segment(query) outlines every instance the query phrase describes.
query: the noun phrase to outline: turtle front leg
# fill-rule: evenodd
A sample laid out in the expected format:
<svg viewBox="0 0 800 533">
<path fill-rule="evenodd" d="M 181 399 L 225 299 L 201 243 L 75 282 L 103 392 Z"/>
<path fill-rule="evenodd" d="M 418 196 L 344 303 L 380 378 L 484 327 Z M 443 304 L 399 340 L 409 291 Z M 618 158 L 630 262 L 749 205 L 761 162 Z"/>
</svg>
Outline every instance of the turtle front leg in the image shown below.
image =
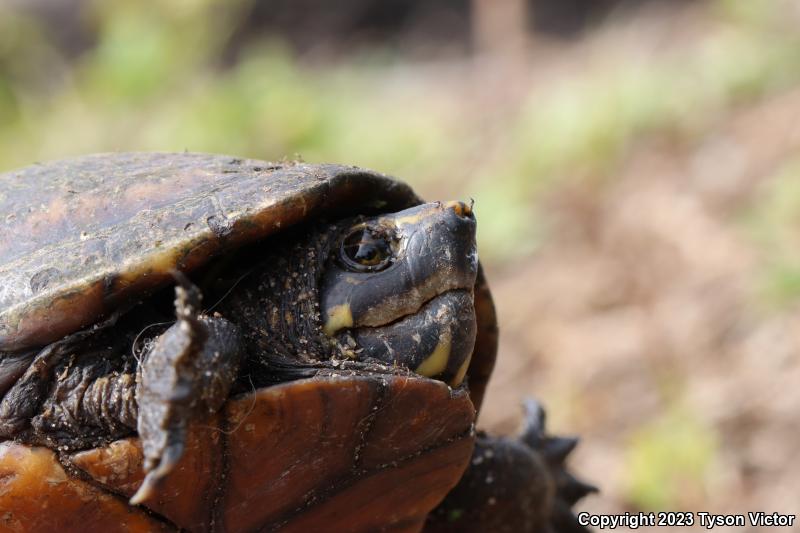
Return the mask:
<svg viewBox="0 0 800 533">
<path fill-rule="evenodd" d="M 241 336 L 238 327 L 221 317 L 199 315 L 201 292 L 182 274 L 176 272 L 176 308 L 177 322 L 157 338 L 151 349 L 145 354 L 139 367 L 136 392 L 139 410 L 137 424 L 144 451 L 146 477 L 138 491 L 130 500 L 132 504 L 141 503 L 150 496 L 157 483 L 173 469 L 183 454 L 187 430 L 191 421 L 219 410 L 227 398 L 238 371 L 242 352 Z"/>
<path fill-rule="evenodd" d="M 99 332 L 107 329 L 115 324 L 121 313 L 115 313 L 108 319 L 88 329 L 74 333 L 45 347 L 41 351 L 12 355 L 0 356 L 0 438 L 16 438 L 28 431 L 33 421 L 34 432 L 43 435 L 50 433 L 62 433 L 77 440 L 83 437 L 79 421 L 85 418 L 92 418 L 91 413 L 87 413 L 82 400 L 88 388 L 87 383 L 64 385 L 71 364 L 63 365 L 64 360 L 84 351 L 92 351 L 85 345 Z M 132 394 L 127 395 L 116 374 L 112 380 L 105 380 L 106 389 L 112 389 L 117 403 L 125 403 L 125 398 L 132 398 Z M 125 425 L 124 412 L 112 420 L 111 424 Z M 36 434 L 20 439 L 37 441 Z M 106 397 L 101 397 L 99 405 L 106 407 Z M 57 377 L 53 375 L 60 366 L 62 370 Z M 114 413 L 125 409 L 105 409 Z M 44 403 L 46 412 L 39 415 Z M 47 403 L 48 391 L 53 391 Z"/>
</svg>

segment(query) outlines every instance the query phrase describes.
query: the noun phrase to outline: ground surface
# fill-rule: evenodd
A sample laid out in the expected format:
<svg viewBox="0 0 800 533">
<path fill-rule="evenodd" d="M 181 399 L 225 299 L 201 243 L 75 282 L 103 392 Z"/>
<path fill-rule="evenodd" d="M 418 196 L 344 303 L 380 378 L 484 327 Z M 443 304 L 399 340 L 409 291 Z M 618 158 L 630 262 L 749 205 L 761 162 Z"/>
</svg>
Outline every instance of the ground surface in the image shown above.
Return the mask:
<svg viewBox="0 0 800 533">
<path fill-rule="evenodd" d="M 617 182 L 599 191 L 590 187 L 569 187 L 553 192 L 546 203 L 553 224 L 539 250 L 530 259 L 490 269 L 501 325 L 501 356 L 483 415 L 486 424 L 508 432 L 519 415 L 509 408 L 521 395 L 532 394 L 546 400 L 556 429 L 581 434 L 584 440 L 574 463 L 577 471 L 603 487 L 602 495 L 587 500 L 583 508 L 598 512 L 650 509 L 740 513 L 759 510 L 797 513 L 800 490 L 800 468 L 794 458 L 800 442 L 800 313 L 794 304 L 777 308 L 764 302 L 764 250 L 747 226 L 746 212 L 778 211 L 777 203 L 792 192 L 780 190 L 780 168 L 800 143 L 800 93 L 791 91 L 727 117 L 704 142 L 690 148 L 657 141 L 641 147 L 623 164 Z M 719 166 L 728 169 L 724 179 L 719 178 Z M 793 239 L 799 234 L 795 217 Z"/>
</svg>

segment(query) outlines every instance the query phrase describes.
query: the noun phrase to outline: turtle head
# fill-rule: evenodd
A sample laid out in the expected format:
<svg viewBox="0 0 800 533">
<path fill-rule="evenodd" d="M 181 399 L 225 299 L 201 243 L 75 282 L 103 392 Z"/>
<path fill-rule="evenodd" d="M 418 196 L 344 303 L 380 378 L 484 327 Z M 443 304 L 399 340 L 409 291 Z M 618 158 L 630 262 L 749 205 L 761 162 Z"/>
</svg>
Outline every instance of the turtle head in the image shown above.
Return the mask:
<svg viewBox="0 0 800 533">
<path fill-rule="evenodd" d="M 421 205 L 397 213 L 353 220 L 340 231 L 338 242 L 322 281 L 320 298 L 324 333 L 337 340 L 347 354 L 360 359 L 371 358 L 407 367 L 425 376 L 439 378 L 455 386 L 462 382 L 474 346 L 476 331 L 473 292 L 478 266 L 475 236 L 476 222 L 471 206 L 461 202 L 436 202 Z"/>
</svg>

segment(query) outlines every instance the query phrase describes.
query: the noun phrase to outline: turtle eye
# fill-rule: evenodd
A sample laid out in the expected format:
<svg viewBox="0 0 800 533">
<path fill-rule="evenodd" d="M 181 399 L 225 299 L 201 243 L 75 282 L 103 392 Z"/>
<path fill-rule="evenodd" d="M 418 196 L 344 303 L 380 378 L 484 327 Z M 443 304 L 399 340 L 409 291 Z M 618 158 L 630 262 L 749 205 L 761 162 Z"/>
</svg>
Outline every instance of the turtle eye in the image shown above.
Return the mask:
<svg viewBox="0 0 800 533">
<path fill-rule="evenodd" d="M 340 251 L 340 258 L 348 269 L 359 272 L 376 272 L 384 269 L 391 265 L 394 258 L 390 239 L 385 232 L 364 226 L 360 226 L 350 231 L 343 240 Z"/>
</svg>

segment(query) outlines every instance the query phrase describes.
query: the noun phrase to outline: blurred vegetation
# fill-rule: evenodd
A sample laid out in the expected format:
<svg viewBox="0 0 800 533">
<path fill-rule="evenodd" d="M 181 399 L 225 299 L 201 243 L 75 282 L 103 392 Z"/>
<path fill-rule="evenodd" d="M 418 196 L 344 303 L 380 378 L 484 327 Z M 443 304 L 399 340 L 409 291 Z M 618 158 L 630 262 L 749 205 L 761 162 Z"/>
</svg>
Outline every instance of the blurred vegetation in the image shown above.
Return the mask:
<svg viewBox="0 0 800 533">
<path fill-rule="evenodd" d="M 688 409 L 674 405 L 657 419 L 637 429 L 630 439 L 626 469 L 627 489 L 630 501 L 639 509 L 654 511 L 692 509 L 695 502 L 704 500 L 704 480 L 716 454 L 717 445 L 713 431 Z"/>
<path fill-rule="evenodd" d="M 655 62 L 625 44 L 604 46 L 583 70 L 555 83 L 532 82 L 530 93 L 511 114 L 471 103 L 476 78 L 458 70 L 449 74 L 456 79 L 439 87 L 406 81 L 398 58 L 383 50 L 362 52 L 347 62 L 309 64 L 299 60 L 281 43 L 266 37 L 247 42 L 234 64 L 226 64 L 224 49 L 239 21 L 247 12 L 248 0 L 221 3 L 210 0 L 185 0 L 172 3 L 128 1 L 90 4 L 88 24 L 96 29 L 97 43 L 73 61 L 64 58 L 35 17 L 0 5 L 0 169 L 8 169 L 35 161 L 91 152 L 122 150 L 209 151 L 272 159 L 301 154 L 306 160 L 343 162 L 376 168 L 419 184 L 434 179 L 453 179 L 464 194 L 477 198 L 479 210 L 493 215 L 482 220 L 481 235 L 483 255 L 499 259 L 532 250 L 541 225 L 534 206 L 537 195 L 555 181 L 567 179 L 605 179 L 631 143 L 644 134 L 659 132 L 690 137 L 722 111 L 800 80 L 800 62 L 795 60 L 798 35 L 781 31 L 780 11 L 746 0 L 722 0 L 715 4 L 727 26 L 691 49 L 680 48 Z M 492 140 L 480 133 L 484 124 L 494 125 Z"/>
<path fill-rule="evenodd" d="M 795 304 L 800 296 L 800 159 L 792 158 L 782 164 L 775 176 L 768 180 L 760 193 L 760 198 L 745 215 L 745 220 L 747 231 L 759 246 L 764 262 L 760 289 L 764 301 L 771 307 L 779 310 L 784 307 Z"/>
</svg>

